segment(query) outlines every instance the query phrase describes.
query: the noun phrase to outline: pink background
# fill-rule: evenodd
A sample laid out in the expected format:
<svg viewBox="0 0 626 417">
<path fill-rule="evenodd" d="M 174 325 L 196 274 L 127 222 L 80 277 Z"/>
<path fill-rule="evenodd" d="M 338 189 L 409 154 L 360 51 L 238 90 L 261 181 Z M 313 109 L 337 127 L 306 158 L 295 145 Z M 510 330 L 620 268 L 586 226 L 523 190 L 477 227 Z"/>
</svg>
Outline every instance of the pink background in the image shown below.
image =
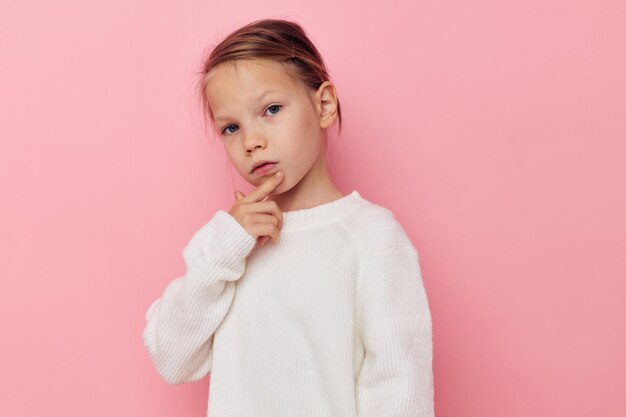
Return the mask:
<svg viewBox="0 0 626 417">
<path fill-rule="evenodd" d="M 326 58 L 345 113 L 345 131 L 332 148 L 334 178 L 345 194 L 356 188 L 367 199 L 392 209 L 418 249 L 433 316 L 436 413 L 438 417 L 626 416 L 626 116 L 626 6 L 620 1 L 430 2 L 339 2 L 324 0 L 295 6 L 292 1 L 239 2 L 67 1 L 59 2 L 8 0 L 0 12 L 0 179 L 1 293 L 0 416 L 204 416 L 210 376 L 194 384 L 168 385 L 160 380 L 141 342 L 147 307 L 184 268 L 182 250 L 194 232 L 220 208 L 230 208 L 234 187 L 249 192 L 218 144 L 205 138 L 192 87 L 203 50 L 239 26 L 263 17 L 291 17 L 303 25 Z"/>
</svg>

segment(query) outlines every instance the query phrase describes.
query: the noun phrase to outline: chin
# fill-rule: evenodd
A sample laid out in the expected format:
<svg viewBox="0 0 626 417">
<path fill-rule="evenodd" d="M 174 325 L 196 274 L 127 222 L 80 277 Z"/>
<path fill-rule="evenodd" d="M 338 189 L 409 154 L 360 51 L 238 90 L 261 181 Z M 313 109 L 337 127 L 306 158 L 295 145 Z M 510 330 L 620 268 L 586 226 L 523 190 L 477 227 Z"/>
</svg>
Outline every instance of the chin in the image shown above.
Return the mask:
<svg viewBox="0 0 626 417">
<path fill-rule="evenodd" d="M 279 189 L 284 188 L 284 184 L 282 183 L 280 184 L 270 192 L 270 195 L 277 195 L 281 194 L 285 192 L 285 190 L 280 191 Z"/>
</svg>

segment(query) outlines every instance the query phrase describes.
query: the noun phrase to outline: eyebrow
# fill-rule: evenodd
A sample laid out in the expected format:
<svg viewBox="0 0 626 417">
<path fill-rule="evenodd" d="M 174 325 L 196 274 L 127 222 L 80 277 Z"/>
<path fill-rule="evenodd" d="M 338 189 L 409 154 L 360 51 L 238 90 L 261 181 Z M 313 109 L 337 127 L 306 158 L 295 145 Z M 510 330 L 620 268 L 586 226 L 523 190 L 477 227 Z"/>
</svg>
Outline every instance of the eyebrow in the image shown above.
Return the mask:
<svg viewBox="0 0 626 417">
<path fill-rule="evenodd" d="M 266 90 L 257 96 L 256 100 L 259 101 L 265 97 L 267 95 L 271 93 L 282 93 L 282 91 L 276 90 Z M 230 117 L 228 117 L 219 116 L 214 119 L 215 121 L 224 120 L 228 119 Z"/>
</svg>

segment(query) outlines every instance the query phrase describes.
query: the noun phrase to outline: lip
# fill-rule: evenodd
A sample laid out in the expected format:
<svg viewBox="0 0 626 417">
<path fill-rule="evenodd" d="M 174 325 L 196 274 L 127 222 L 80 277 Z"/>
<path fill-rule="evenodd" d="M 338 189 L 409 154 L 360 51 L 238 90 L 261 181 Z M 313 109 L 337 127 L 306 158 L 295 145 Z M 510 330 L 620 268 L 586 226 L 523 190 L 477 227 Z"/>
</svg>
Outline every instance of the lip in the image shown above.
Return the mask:
<svg viewBox="0 0 626 417">
<path fill-rule="evenodd" d="M 277 162 L 276 161 L 262 160 L 261 160 L 254 163 L 250 172 L 250 173 L 254 174 L 254 170 L 258 167 L 264 164 L 268 163 L 273 164 L 277 164 Z"/>
<path fill-rule="evenodd" d="M 269 174 L 273 171 L 274 171 L 277 166 L 277 163 L 269 163 L 257 168 L 254 172 L 253 170 L 252 174 L 257 177 L 261 177 Z"/>
</svg>

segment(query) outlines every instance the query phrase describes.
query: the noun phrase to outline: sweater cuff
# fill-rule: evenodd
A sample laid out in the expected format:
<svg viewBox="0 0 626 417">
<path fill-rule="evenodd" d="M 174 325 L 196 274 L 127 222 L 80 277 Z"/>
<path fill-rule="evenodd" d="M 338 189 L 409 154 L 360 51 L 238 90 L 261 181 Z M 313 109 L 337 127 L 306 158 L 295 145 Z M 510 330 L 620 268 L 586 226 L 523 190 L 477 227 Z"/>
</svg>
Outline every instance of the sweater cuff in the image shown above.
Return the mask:
<svg viewBox="0 0 626 417">
<path fill-rule="evenodd" d="M 245 259 L 255 246 L 257 240 L 251 235 L 247 231 L 234 217 L 224 210 L 218 210 L 211 219 L 195 233 L 183 251 L 184 256 L 187 261 L 192 261 L 199 257 L 209 264 L 228 268 L 238 264 L 243 259 Z"/>
</svg>

